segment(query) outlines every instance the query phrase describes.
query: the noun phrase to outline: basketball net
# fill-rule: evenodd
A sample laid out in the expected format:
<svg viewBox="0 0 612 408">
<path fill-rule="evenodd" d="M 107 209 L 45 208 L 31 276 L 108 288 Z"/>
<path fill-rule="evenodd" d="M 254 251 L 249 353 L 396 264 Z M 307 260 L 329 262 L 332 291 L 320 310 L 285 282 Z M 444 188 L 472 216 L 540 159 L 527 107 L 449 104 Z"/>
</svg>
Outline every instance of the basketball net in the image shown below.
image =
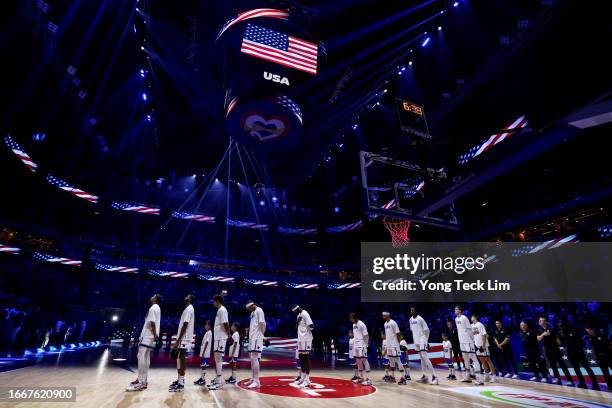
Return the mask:
<svg viewBox="0 0 612 408">
<path fill-rule="evenodd" d="M 382 221 L 385 227 L 389 232 L 391 234 L 392 244 L 393 247 L 403 247 L 409 244 L 410 240 L 408 236 L 408 232 L 411 224 L 411 221 L 403 219 L 393 218 L 387 217 L 383 217 Z"/>
</svg>

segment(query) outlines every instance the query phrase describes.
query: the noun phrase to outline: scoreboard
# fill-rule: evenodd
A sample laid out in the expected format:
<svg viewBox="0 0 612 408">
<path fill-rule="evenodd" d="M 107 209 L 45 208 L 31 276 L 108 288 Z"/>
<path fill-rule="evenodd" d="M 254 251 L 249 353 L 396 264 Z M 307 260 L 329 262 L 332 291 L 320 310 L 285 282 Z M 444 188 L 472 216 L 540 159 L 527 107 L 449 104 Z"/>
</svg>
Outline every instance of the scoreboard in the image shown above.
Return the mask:
<svg viewBox="0 0 612 408">
<path fill-rule="evenodd" d="M 398 98 L 395 99 L 399 122 L 401 130 L 406 133 L 423 139 L 428 141 L 432 139 L 432 137 L 429 133 L 429 131 L 423 106 L 414 103 L 409 101 Z"/>
</svg>

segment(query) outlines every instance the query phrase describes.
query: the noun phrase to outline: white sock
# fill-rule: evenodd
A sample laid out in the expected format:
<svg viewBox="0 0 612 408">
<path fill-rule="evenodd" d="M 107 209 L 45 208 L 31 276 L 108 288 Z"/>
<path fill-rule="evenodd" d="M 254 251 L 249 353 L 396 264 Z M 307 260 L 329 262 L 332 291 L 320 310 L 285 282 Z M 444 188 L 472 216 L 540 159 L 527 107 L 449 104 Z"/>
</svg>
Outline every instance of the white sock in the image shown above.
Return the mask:
<svg viewBox="0 0 612 408">
<path fill-rule="evenodd" d="M 185 377 L 180 375 L 179 374 L 178 380 L 179 384 L 184 385 L 185 383 Z"/>
</svg>

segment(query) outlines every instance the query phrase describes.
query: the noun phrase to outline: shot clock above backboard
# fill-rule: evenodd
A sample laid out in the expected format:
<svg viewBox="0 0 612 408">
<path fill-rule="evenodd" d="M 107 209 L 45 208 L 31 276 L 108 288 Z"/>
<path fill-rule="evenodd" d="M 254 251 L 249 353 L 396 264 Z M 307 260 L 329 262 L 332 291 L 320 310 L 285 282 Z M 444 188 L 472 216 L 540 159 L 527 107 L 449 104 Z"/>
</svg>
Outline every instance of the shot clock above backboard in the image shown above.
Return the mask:
<svg viewBox="0 0 612 408">
<path fill-rule="evenodd" d="M 426 140 L 431 140 L 424 110 L 423 106 L 421 106 L 412 102 L 398 98 L 395 98 L 400 126 L 402 131 L 422 138 Z"/>
</svg>

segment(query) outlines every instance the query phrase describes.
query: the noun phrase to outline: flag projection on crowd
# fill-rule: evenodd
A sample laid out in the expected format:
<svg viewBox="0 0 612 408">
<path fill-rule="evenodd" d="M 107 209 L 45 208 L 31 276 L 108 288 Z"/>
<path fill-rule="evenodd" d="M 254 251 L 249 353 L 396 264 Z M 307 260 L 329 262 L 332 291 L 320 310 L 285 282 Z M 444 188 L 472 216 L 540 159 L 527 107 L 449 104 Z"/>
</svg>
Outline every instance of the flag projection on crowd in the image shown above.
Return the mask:
<svg viewBox="0 0 612 408">
<path fill-rule="evenodd" d="M 16 255 L 20 253 L 21 251 L 21 249 L 16 247 L 9 246 L 1 244 L 0 245 L 0 253 L 3 253 Z"/>
<path fill-rule="evenodd" d="M 329 289 L 346 289 L 359 288 L 361 287 L 361 283 L 345 283 L 341 284 L 328 284 L 327 287 Z"/>
<path fill-rule="evenodd" d="M 215 223 L 215 217 L 206 215 L 173 210 L 172 213 L 172 217 L 180 219 L 197 221 L 202 222 Z"/>
<path fill-rule="evenodd" d="M 326 228 L 326 232 L 331 233 L 339 233 L 357 230 L 363 226 L 363 222 L 364 221 L 360 220 L 359 221 L 349 224 L 340 226 L 328 227 Z"/>
<path fill-rule="evenodd" d="M 248 279 L 244 279 L 244 283 L 252 285 L 271 286 L 278 286 L 278 282 L 276 281 L 260 280 Z"/>
<path fill-rule="evenodd" d="M 292 338 L 292 339 L 280 337 L 266 337 L 265 339 L 268 345 L 266 348 L 275 348 L 288 349 L 293 350 L 297 348 L 297 338 Z"/>
<path fill-rule="evenodd" d="M 76 266 L 81 266 L 83 261 L 67 258 L 54 256 L 36 252 L 32 255 L 34 259 L 40 260 L 52 263 L 57 263 L 65 265 Z"/>
<path fill-rule="evenodd" d="M 235 282 L 235 278 L 233 277 L 228 277 L 211 275 L 203 274 L 198 274 L 198 279 L 203 280 L 209 281 L 226 282 Z"/>
<path fill-rule="evenodd" d="M 117 201 L 113 201 L 111 205 L 112 208 L 120 210 L 140 213 L 145 214 L 156 215 L 160 215 L 160 208 L 131 203 Z"/>
<path fill-rule="evenodd" d="M 5 143 L 10 150 L 27 166 L 30 171 L 36 172 L 38 166 L 31 158 L 21 147 L 10 135 L 6 135 L 4 139 Z"/>
<path fill-rule="evenodd" d="M 250 10 L 239 14 L 234 18 L 230 20 L 226 23 L 218 34 L 216 38 L 218 39 L 222 36 L 224 32 L 240 22 L 255 18 L 267 18 L 287 20 L 289 17 L 289 13 L 286 11 L 268 8 L 260 8 L 258 9 Z"/>
<path fill-rule="evenodd" d="M 77 197 L 93 203 L 98 203 L 99 197 L 72 186 L 66 182 L 50 174 L 45 178 L 48 183 L 65 191 Z"/>
<path fill-rule="evenodd" d="M 517 133 L 517 130 L 525 127 L 529 124 L 524 114 L 502 130 L 506 132 L 504 132 L 492 135 L 484 142 L 472 148 L 467 152 L 459 156 L 458 161 L 459 164 L 464 164 L 490 149 L 493 146 L 503 141 Z"/>
<path fill-rule="evenodd" d="M 241 52 L 248 55 L 312 74 L 317 74 L 317 61 L 318 45 L 301 39 L 251 24 L 247 24 L 242 43 Z"/>
<path fill-rule="evenodd" d="M 159 270 L 150 270 L 149 273 L 150 274 L 154 276 L 164 277 L 177 278 L 188 278 L 189 274 L 190 273 L 184 272 L 165 271 Z"/>
<path fill-rule="evenodd" d="M 268 225 L 266 224 L 260 224 L 252 222 L 241 221 L 237 220 L 227 219 L 226 221 L 227 225 L 235 227 L 254 229 L 263 230 L 268 230 Z"/>
<path fill-rule="evenodd" d="M 317 234 L 317 228 L 295 228 L 279 226 L 278 228 L 278 232 L 284 234 L 309 235 L 312 235 Z"/>
<path fill-rule="evenodd" d="M 291 283 L 287 283 L 284 285 L 288 288 L 303 289 L 318 289 L 320 285 L 316 284 L 305 284 Z"/>
<path fill-rule="evenodd" d="M 140 268 L 133 267 L 115 266 L 106 264 L 96 263 L 95 265 L 95 269 L 104 271 L 113 272 L 130 273 L 137 274 L 139 269 Z"/>
<path fill-rule="evenodd" d="M 575 233 L 566 237 L 551 240 L 541 243 L 538 245 L 533 245 L 518 249 L 512 251 L 512 256 L 516 257 L 528 254 L 533 254 L 539 252 L 543 250 L 549 250 L 557 248 L 570 243 L 574 243 L 579 242 Z"/>
</svg>

